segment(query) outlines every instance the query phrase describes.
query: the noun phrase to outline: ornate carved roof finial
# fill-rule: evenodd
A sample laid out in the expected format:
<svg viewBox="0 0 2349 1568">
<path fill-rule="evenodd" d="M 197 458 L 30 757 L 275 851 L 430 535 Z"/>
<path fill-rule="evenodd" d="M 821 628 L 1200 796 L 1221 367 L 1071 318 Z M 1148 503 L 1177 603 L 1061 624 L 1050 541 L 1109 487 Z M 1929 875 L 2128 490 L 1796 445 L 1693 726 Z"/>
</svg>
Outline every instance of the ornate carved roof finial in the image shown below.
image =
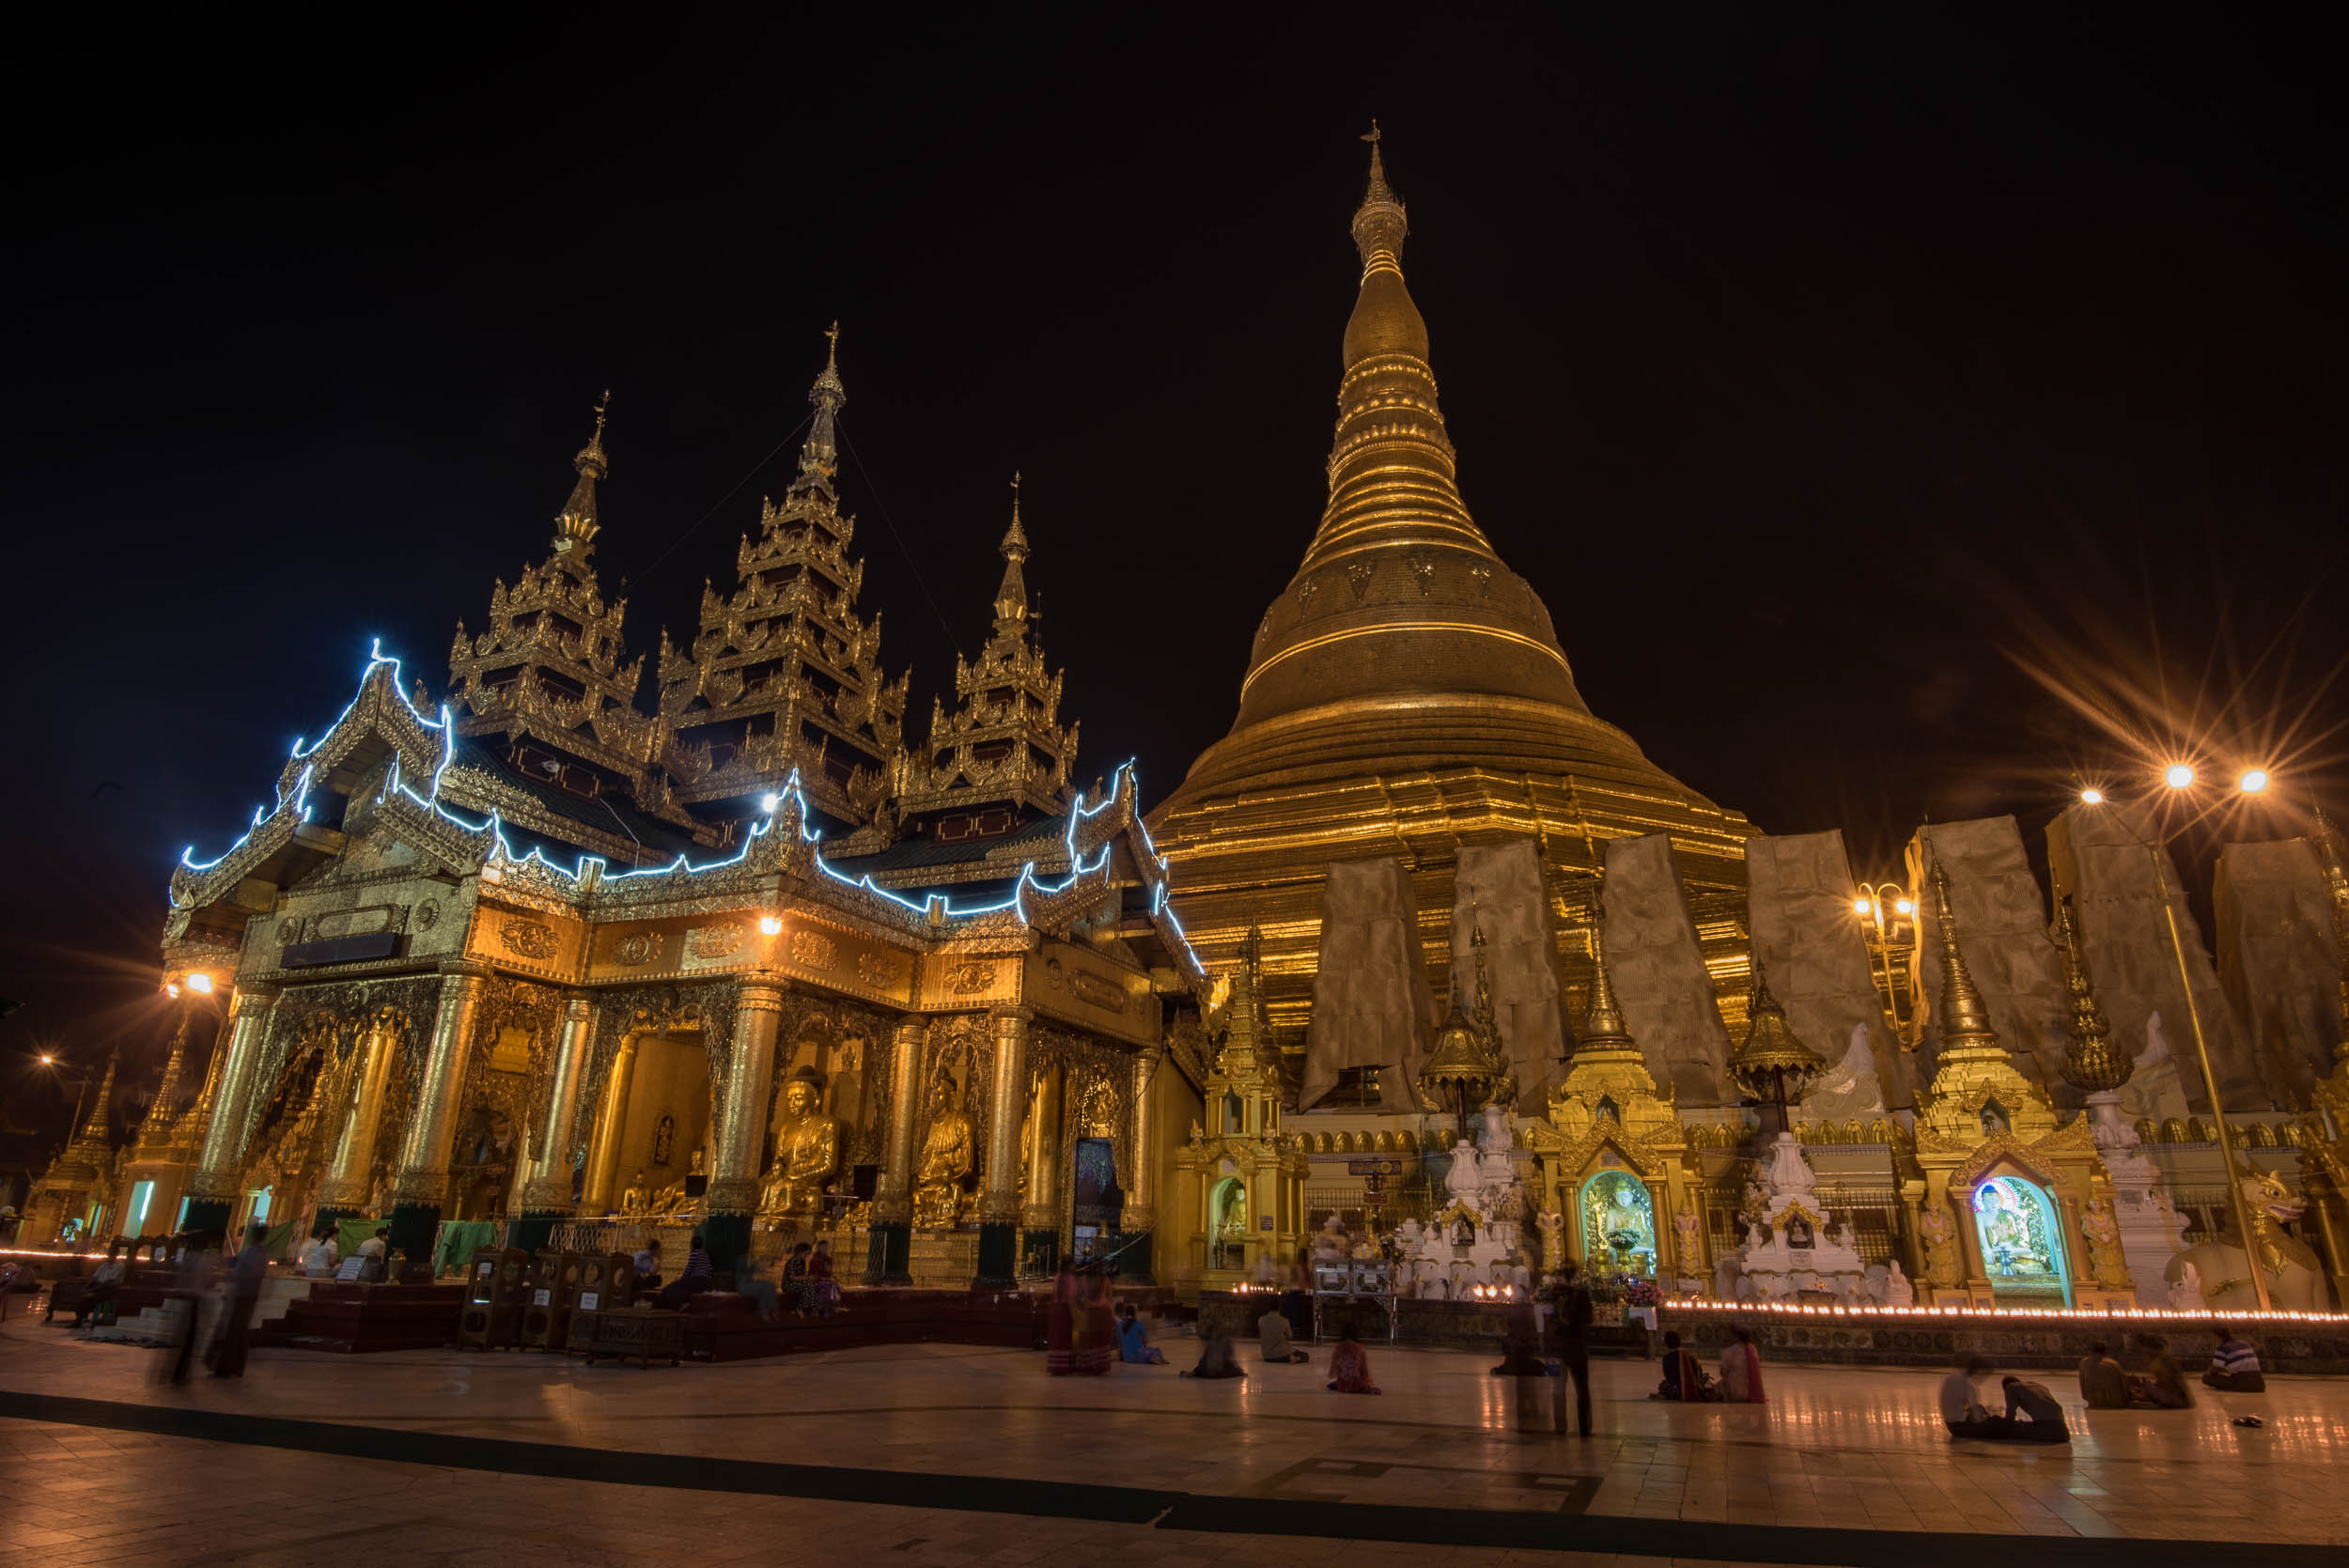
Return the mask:
<svg viewBox="0 0 2349 1568">
<path fill-rule="evenodd" d="M 174 1123 L 191 1030 L 190 1011 L 183 1007 L 178 1027 L 171 1040 L 166 1062 L 153 1099 L 142 1123 L 142 1135 L 162 1132 Z"/>
<path fill-rule="evenodd" d="M 1621 1048 L 1633 1045 L 1614 992 L 1604 951 L 1602 922 L 1594 922 L 1591 932 L 1594 974 L 1589 1004 L 1576 1050 Z"/>
<path fill-rule="evenodd" d="M 788 488 L 788 494 L 815 488 L 831 497 L 837 469 L 836 419 L 846 401 L 845 388 L 837 370 L 836 354 L 839 328 L 836 320 L 826 332 L 828 342 L 828 363 L 813 382 L 809 397 L 817 411 L 800 459 L 800 472 Z"/>
<path fill-rule="evenodd" d="M 2127 1081 L 2135 1069 L 2132 1058 L 2113 1046 L 2108 1022 L 2094 1000 L 2085 970 L 2071 898 L 2066 896 L 2058 907 L 2057 935 L 2063 955 L 2072 1013 L 2072 1026 L 2060 1073 L 2069 1082 L 2088 1094 L 2115 1091 Z"/>
<path fill-rule="evenodd" d="M 610 394 L 607 388 L 595 409 L 595 428 L 587 444 L 575 456 L 574 466 L 579 475 L 572 492 L 556 519 L 556 531 L 552 543 L 558 556 L 583 565 L 599 527 L 596 493 L 596 483 L 608 475 L 609 464 L 601 439 L 605 429 Z"/>
<path fill-rule="evenodd" d="M 1749 1030 L 1730 1059 L 1727 1070 L 1743 1092 L 1753 1099 L 1783 1108 L 1797 1103 L 1826 1069 L 1827 1062 L 1797 1036 L 1782 1009 L 1769 991 L 1761 961 L 1755 958 L 1749 1000 Z"/>
<path fill-rule="evenodd" d="M 1989 1021 L 1986 1006 L 1963 958 L 1952 906 L 1949 879 L 1937 853 L 1930 877 L 1936 897 L 1939 937 L 1943 954 L 1943 980 L 1939 1021 L 1941 1050 L 1978 1048 L 1999 1049 L 2000 1043 Z"/>
<path fill-rule="evenodd" d="M 1019 505 L 1019 474 L 1016 471 L 1011 480 L 1013 495 L 1011 523 L 999 548 L 1007 564 L 995 600 L 997 638 L 1016 638 L 1023 632 L 1030 613 L 1022 567 L 1029 554 L 1029 546 L 1021 522 Z"/>
</svg>

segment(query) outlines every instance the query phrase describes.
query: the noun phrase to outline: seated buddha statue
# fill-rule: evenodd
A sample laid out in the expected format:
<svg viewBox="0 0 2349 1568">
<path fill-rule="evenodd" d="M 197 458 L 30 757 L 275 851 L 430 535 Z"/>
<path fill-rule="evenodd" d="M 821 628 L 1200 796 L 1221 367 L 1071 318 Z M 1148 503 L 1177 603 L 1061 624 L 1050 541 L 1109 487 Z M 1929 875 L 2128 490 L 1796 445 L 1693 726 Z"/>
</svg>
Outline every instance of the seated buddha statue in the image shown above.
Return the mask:
<svg viewBox="0 0 2349 1568">
<path fill-rule="evenodd" d="M 683 1212 L 699 1212 L 700 1194 L 690 1189 L 705 1185 L 696 1179 L 705 1176 L 705 1150 L 697 1146 L 690 1153 L 687 1173 L 661 1189 L 654 1199 L 650 1212 L 657 1214 L 674 1214 Z"/>
<path fill-rule="evenodd" d="M 646 1184 L 645 1172 L 640 1169 L 634 1174 L 630 1182 L 621 1194 L 618 1211 L 624 1218 L 644 1215 L 649 1207 L 650 1195 Z"/>
<path fill-rule="evenodd" d="M 803 1068 L 786 1083 L 776 1131 L 775 1158 L 762 1184 L 760 1214 L 778 1216 L 811 1214 L 817 1208 L 824 1185 L 836 1172 L 839 1162 L 840 1123 L 818 1110 L 819 1085 L 813 1072 Z"/>
<path fill-rule="evenodd" d="M 933 1229 L 950 1226 L 956 1222 L 962 1184 L 972 1169 L 974 1141 L 969 1119 L 956 1103 L 953 1081 L 941 1079 L 935 1088 L 932 1114 L 916 1168 L 912 1204 L 914 1224 Z"/>
</svg>

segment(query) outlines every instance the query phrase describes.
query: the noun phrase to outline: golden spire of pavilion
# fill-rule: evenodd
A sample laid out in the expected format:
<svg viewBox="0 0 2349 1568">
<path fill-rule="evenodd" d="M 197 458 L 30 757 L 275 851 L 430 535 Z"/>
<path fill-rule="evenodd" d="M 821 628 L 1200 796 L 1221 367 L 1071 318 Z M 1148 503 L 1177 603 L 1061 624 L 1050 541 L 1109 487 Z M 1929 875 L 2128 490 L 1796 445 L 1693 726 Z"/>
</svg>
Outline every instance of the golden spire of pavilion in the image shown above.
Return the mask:
<svg viewBox="0 0 2349 1568">
<path fill-rule="evenodd" d="M 1972 980 L 1960 949 L 1946 872 L 1937 854 L 1931 873 L 1943 959 L 1943 979 L 1938 1023 L 1942 1052 L 1958 1049 L 2002 1049 L 1989 1019 L 1985 1002 Z"/>
<path fill-rule="evenodd" d="M 574 465 L 579 476 L 569 496 L 556 519 L 556 531 L 552 543 L 557 556 L 583 565 L 599 529 L 596 485 L 608 474 L 609 465 L 602 444 L 610 395 L 608 389 L 595 408 L 595 427 L 588 442 L 574 458 Z"/>
<path fill-rule="evenodd" d="M 1024 631 L 1030 613 L 1022 567 L 1029 554 L 1028 541 L 1021 523 L 1019 505 L 1019 476 L 1017 471 L 1010 481 L 1013 494 L 1011 523 L 999 548 L 1007 564 L 995 600 L 996 636 L 1004 639 L 1016 638 Z"/>
<path fill-rule="evenodd" d="M 183 1008 L 178 1027 L 172 1038 L 163 1070 L 142 1126 L 143 1132 L 150 1128 L 159 1131 L 168 1127 L 174 1120 L 184 1070 L 186 1050 L 191 1033 L 191 1017 L 188 1010 Z"/>
<path fill-rule="evenodd" d="M 831 495 L 837 470 L 836 419 L 846 401 L 845 388 L 838 373 L 836 358 L 840 328 L 836 320 L 827 329 L 828 363 L 813 383 L 808 398 L 817 411 L 800 459 L 800 472 L 788 488 L 787 494 L 817 487 Z"/>
<path fill-rule="evenodd" d="M 2128 1054 L 2113 1046 L 2108 1022 L 2094 998 L 2087 976 L 2071 898 L 2066 896 L 2058 907 L 2057 936 L 2062 952 L 2073 1021 L 2060 1071 L 2065 1079 L 2087 1094 L 2117 1091 L 2133 1075 L 2134 1062 Z"/>
</svg>

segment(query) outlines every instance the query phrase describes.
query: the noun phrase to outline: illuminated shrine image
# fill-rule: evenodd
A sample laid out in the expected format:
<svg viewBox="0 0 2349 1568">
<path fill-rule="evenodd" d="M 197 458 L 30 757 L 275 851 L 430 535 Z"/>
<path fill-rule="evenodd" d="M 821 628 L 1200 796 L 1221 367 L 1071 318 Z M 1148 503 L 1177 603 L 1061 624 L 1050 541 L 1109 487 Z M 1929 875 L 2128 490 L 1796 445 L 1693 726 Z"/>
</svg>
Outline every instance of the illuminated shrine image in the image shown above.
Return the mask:
<svg viewBox="0 0 2349 1568">
<path fill-rule="evenodd" d="M 1657 1266 L 1657 1241 L 1651 1195 L 1638 1176 L 1626 1171 L 1605 1171 L 1591 1178 L 1581 1188 L 1580 1202 L 1586 1255 L 1597 1271 L 1654 1278 Z"/>
<path fill-rule="evenodd" d="M 1997 1300 L 2020 1305 L 2069 1306 L 2070 1296 L 2061 1227 L 2056 1223 L 2050 1200 L 2041 1188 L 2018 1178 L 2000 1176 L 1983 1181 L 1973 1195 L 1974 1217 L 1983 1265 Z"/>
</svg>

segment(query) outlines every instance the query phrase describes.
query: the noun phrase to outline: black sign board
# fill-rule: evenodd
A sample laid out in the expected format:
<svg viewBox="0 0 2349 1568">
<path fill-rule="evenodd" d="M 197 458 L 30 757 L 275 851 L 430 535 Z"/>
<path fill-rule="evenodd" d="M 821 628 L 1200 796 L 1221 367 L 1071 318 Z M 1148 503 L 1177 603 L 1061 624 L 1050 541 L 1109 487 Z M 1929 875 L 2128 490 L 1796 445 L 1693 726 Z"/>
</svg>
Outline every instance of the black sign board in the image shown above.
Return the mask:
<svg viewBox="0 0 2349 1568">
<path fill-rule="evenodd" d="M 1347 1173 L 1353 1175 L 1392 1175 L 1400 1173 L 1403 1161 L 1395 1158 L 1354 1158 L 1347 1161 Z"/>
<path fill-rule="evenodd" d="M 346 964 L 398 956 L 406 937 L 400 932 L 378 932 L 334 939 L 288 944 L 282 950 L 281 968 L 289 969 Z"/>
</svg>

